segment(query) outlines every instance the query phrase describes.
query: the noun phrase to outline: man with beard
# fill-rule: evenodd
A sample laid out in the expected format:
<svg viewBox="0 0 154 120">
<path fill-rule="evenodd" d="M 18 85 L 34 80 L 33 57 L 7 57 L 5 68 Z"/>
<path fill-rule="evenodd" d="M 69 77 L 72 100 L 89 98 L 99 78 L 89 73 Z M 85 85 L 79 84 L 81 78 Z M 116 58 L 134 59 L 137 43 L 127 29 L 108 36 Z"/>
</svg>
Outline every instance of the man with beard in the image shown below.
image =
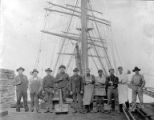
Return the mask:
<svg viewBox="0 0 154 120">
<path fill-rule="evenodd" d="M 69 90 L 69 81 L 70 79 L 68 74 L 66 72 L 65 74 L 66 67 L 63 65 L 62 64 L 59 68 L 59 72 L 56 76 L 56 81 L 55 81 L 57 85 L 58 88 L 62 90 L 62 96 L 63 102 L 66 102 L 66 98 L 68 94 Z"/>
<path fill-rule="evenodd" d="M 94 89 L 95 78 L 93 74 L 92 76 L 90 73 L 90 69 L 88 68 L 87 67 L 86 76 L 84 76 L 84 89 L 83 104 L 85 109 L 84 113 L 90 112 L 92 110 L 93 104 L 92 106 L 92 101 Z"/>
</svg>

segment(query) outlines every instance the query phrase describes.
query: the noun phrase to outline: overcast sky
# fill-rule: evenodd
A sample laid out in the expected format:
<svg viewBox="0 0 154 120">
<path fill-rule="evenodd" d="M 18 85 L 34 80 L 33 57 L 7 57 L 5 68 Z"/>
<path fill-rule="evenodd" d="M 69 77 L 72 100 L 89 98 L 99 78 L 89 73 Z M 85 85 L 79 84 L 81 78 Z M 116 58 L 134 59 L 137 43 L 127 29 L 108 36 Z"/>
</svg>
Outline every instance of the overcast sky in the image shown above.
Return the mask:
<svg viewBox="0 0 154 120">
<path fill-rule="evenodd" d="M 2 38 L 0 42 L 0 64 L 2 68 L 6 68 L 14 70 L 20 66 L 23 66 L 26 70 L 27 75 L 33 69 L 36 59 L 38 52 L 40 41 L 42 38 L 42 63 L 43 69 L 51 65 L 53 66 L 54 64 L 57 51 L 59 48 L 59 38 L 55 37 L 50 37 L 41 33 L 40 30 L 42 30 L 44 25 L 44 18 L 45 12 L 42 8 L 48 7 L 46 0 L 2 0 L 2 28 L 3 34 Z M 154 75 L 154 27 L 154 2 L 147 2 L 131 0 L 98 0 L 94 4 L 94 0 L 92 0 L 95 9 L 104 12 L 104 16 L 110 20 L 112 24 L 112 30 L 111 37 L 114 44 L 117 48 L 121 63 L 117 63 L 117 65 L 123 65 L 126 69 L 131 69 L 136 65 L 140 67 L 145 75 L 151 77 L 146 74 Z M 65 25 L 66 21 L 60 18 L 61 16 L 55 14 L 50 16 L 46 23 L 47 23 L 48 28 L 52 31 L 64 30 Z M 67 3 L 73 4 L 76 2 L 72 0 L 50 0 L 51 2 L 56 3 L 63 5 Z M 150 84 L 153 82 L 149 82 L 149 86 Z"/>
</svg>

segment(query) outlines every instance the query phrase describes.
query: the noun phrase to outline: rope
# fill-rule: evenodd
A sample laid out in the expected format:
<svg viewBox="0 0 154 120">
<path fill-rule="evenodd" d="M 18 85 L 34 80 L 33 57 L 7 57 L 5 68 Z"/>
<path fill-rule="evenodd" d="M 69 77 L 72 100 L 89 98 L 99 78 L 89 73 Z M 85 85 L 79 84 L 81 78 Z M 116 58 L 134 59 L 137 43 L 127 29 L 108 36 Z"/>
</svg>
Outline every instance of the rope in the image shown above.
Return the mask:
<svg viewBox="0 0 154 120">
<path fill-rule="evenodd" d="M 92 60 L 97 70 L 99 70 L 99 68 L 96 63 L 95 59 L 92 57 Z M 92 55 L 91 51 L 90 54 L 91 55 Z"/>
<path fill-rule="evenodd" d="M 66 27 L 66 31 L 67 33 L 70 29 L 70 28 L 72 21 L 74 13 L 75 12 L 73 11 L 69 24 L 67 28 Z M 55 73 L 56 68 L 58 64 L 58 62 L 60 58 L 60 54 L 59 54 L 57 58 L 57 60 L 54 67 L 53 73 Z M 60 53 L 62 52 L 66 39 L 64 39 L 60 49 L 60 51 L 59 49 Z M 76 0 L 75 6 L 77 6 L 78 2 L 78 0 Z M 76 7 L 74 7 L 74 11 L 75 10 Z"/>
<path fill-rule="evenodd" d="M 101 61 L 99 57 L 98 51 L 97 51 L 96 46 L 93 46 L 94 49 L 95 49 L 95 51 L 98 57 L 98 59 L 101 65 L 102 65 L 102 67 L 105 73 L 105 74 L 103 73 L 105 77 L 107 75 L 107 71 L 105 70 L 103 63 Z M 88 33 L 90 39 L 94 43 L 92 40 L 90 34 Z M 105 75 L 106 74 L 106 75 Z"/>
<path fill-rule="evenodd" d="M 70 58 L 66 67 L 67 68 L 66 71 L 67 72 L 69 68 L 71 63 L 74 56 L 72 55 Z M 73 53 L 75 53 L 75 49 L 74 47 Z"/>
<path fill-rule="evenodd" d="M 34 64 L 34 68 L 38 68 L 38 66 L 40 62 L 40 55 L 42 51 L 42 43 L 43 37 L 43 33 L 41 33 L 41 37 L 39 45 L 38 53 L 36 57 L 36 60 Z M 47 21 L 47 19 L 46 19 L 48 15 L 47 11 L 45 11 L 44 19 L 43 22 L 44 20 L 43 24 L 44 22 L 43 29 L 45 29 Z"/>
<path fill-rule="evenodd" d="M 109 58 L 109 57 L 106 50 L 104 45 L 103 42 L 102 43 L 104 51 L 106 55 L 107 60 L 109 64 L 109 68 L 110 67 L 112 66 L 110 61 Z M 100 32 L 98 26 L 96 22 L 94 22 L 99 36 L 100 40 L 102 41 L 102 36 L 101 38 Z M 91 10 L 93 10 L 92 7 L 90 0 L 89 2 L 89 6 Z M 92 11 L 92 16 L 95 17 L 93 12 Z"/>
</svg>

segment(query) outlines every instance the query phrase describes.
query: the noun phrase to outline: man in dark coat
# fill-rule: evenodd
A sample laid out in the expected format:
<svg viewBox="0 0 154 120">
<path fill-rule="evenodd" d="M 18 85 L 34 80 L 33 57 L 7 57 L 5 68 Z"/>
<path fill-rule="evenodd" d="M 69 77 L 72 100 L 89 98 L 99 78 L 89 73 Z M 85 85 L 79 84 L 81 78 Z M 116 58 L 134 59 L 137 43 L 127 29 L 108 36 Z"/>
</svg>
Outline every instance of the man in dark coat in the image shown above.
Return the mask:
<svg viewBox="0 0 154 120">
<path fill-rule="evenodd" d="M 79 69 L 77 68 L 76 67 L 73 71 L 74 75 L 73 73 L 73 76 L 71 76 L 70 81 L 70 92 L 72 96 L 73 94 L 73 103 L 74 113 L 79 112 L 83 112 L 81 111 L 82 109 L 81 110 L 82 101 L 83 87 L 83 81 L 82 77 L 77 73 L 79 73 Z"/>
<path fill-rule="evenodd" d="M 59 72 L 56 76 L 56 81 L 55 82 L 57 85 L 58 89 L 61 89 L 62 90 L 62 94 L 63 102 L 66 102 L 66 98 L 68 94 L 69 90 L 69 81 L 70 79 L 68 74 L 66 72 L 65 74 L 66 67 L 63 65 L 62 64 L 59 68 Z"/>
<path fill-rule="evenodd" d="M 27 95 L 28 81 L 27 76 L 23 75 L 23 73 L 25 69 L 21 67 L 17 69 L 18 74 L 15 78 L 15 83 L 14 84 L 16 87 L 17 103 L 16 106 L 16 111 L 19 112 L 20 112 L 20 105 L 21 99 L 23 96 L 23 100 L 25 111 L 25 112 L 29 111 L 29 109 L 27 103 Z"/>
<path fill-rule="evenodd" d="M 112 94 L 114 96 L 115 104 L 116 105 L 115 108 L 117 112 L 119 112 L 118 99 L 118 88 L 117 90 L 118 86 L 118 82 L 119 84 L 118 76 L 117 78 L 114 74 L 114 69 L 110 69 L 109 71 L 110 75 L 106 78 L 106 83 L 105 81 L 107 91 L 108 103 L 108 105 L 111 105 L 112 98 Z"/>
<path fill-rule="evenodd" d="M 52 113 L 53 112 L 52 107 L 53 109 L 53 105 L 52 101 L 54 94 L 54 85 L 55 79 L 51 74 L 52 70 L 49 68 L 44 71 L 48 74 L 43 78 L 43 89 L 45 92 L 45 94 L 47 99 L 47 103 L 46 107 L 47 105 L 47 111 L 46 109 L 45 113 L 51 112 Z"/>
</svg>

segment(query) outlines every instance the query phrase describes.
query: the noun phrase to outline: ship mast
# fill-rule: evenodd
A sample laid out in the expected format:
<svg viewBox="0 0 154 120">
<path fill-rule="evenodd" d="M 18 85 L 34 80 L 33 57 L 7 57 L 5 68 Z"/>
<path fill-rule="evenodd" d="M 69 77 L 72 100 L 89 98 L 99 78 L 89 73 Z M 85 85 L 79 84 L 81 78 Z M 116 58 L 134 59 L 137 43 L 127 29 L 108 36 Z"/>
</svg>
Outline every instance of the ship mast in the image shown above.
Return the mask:
<svg viewBox="0 0 154 120">
<path fill-rule="evenodd" d="M 88 0 L 81 0 L 81 56 L 82 70 L 82 75 L 85 75 L 86 74 L 86 70 L 88 67 L 88 51 L 87 36 L 87 4 Z"/>
<path fill-rule="evenodd" d="M 98 61 L 105 73 L 104 76 L 106 73 L 105 66 L 103 62 L 105 59 L 106 61 L 106 54 L 103 56 L 99 54 L 97 49 L 95 48 L 98 48 L 104 52 L 107 48 L 104 44 L 106 43 L 106 39 L 102 38 L 99 32 L 98 28 L 97 28 L 97 32 L 99 33 L 99 37 L 91 36 L 89 32 L 87 32 L 94 29 L 92 28 L 88 28 L 88 21 L 95 22 L 96 26 L 97 27 L 97 23 L 102 24 L 100 25 L 105 25 L 106 27 L 110 27 L 111 25 L 110 21 L 98 17 L 94 15 L 93 16 L 93 12 L 96 12 L 100 14 L 100 12 L 93 10 L 90 6 L 88 10 L 88 6 L 90 2 L 89 0 L 81 0 L 81 4 L 79 8 L 77 5 L 77 3 L 75 6 L 69 5 L 67 5 L 67 7 L 49 2 L 48 2 L 49 4 L 54 6 L 57 8 L 64 9 L 62 10 L 58 10 L 54 8 L 43 8 L 47 11 L 50 12 L 54 12 L 65 15 L 72 16 L 68 28 L 70 27 L 72 20 L 73 17 L 79 18 L 81 20 L 80 25 L 81 23 L 81 28 L 77 28 L 77 30 L 79 30 L 81 34 L 78 34 L 69 32 L 69 28 L 68 30 L 61 33 L 56 33 L 46 30 L 42 30 L 41 32 L 52 35 L 57 36 L 63 38 L 62 40 L 64 41 L 61 47 L 59 55 L 71 55 L 75 56 L 75 59 L 76 67 L 78 67 L 82 76 L 85 76 L 87 68 L 89 68 L 89 57 L 95 57 L 100 61 Z M 65 39 L 76 42 L 76 46 L 75 47 L 76 53 L 74 53 L 75 51 L 72 53 L 64 53 L 62 52 L 65 41 Z M 94 53 L 88 54 L 88 50 L 90 49 L 94 51 Z M 59 57 L 58 58 L 54 70 L 57 66 L 57 65 Z M 92 12 L 92 15 L 90 15 L 88 11 Z M 93 61 L 96 67 L 96 65 L 95 60 L 93 60 Z M 71 12 L 66 12 L 66 11 L 70 11 Z M 70 64 L 70 62 L 67 63 Z M 72 8 L 73 6 L 73 10 Z"/>
</svg>

